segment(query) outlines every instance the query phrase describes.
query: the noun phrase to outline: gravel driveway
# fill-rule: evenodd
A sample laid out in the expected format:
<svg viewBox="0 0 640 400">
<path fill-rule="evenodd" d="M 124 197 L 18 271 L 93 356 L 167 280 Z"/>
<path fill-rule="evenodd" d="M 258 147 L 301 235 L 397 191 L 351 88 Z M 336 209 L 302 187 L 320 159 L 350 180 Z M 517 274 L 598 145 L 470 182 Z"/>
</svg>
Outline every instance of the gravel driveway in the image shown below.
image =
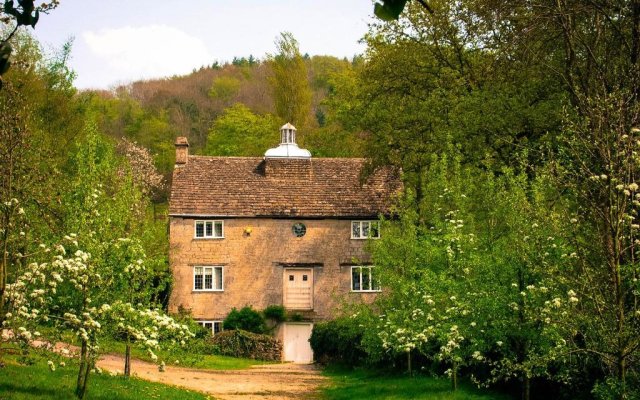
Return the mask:
<svg viewBox="0 0 640 400">
<path fill-rule="evenodd" d="M 215 399 L 309 399 L 318 398 L 317 391 L 320 386 L 326 383 L 326 378 L 322 376 L 317 368 L 312 365 L 285 363 L 253 366 L 247 369 L 222 371 L 195 369 L 167 366 L 164 372 L 159 372 L 158 365 L 138 360 L 132 359 L 132 374 L 145 380 L 178 386 L 212 395 Z M 99 367 L 108 371 L 122 371 L 124 366 L 123 357 L 115 355 L 104 355 L 98 362 Z"/>
</svg>

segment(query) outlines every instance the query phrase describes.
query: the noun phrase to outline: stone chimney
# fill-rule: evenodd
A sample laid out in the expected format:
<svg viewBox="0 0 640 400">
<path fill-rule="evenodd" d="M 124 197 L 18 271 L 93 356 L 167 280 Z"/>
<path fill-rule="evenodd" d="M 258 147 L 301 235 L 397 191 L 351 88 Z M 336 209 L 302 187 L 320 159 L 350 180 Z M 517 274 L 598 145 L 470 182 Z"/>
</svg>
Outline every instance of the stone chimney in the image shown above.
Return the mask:
<svg viewBox="0 0 640 400">
<path fill-rule="evenodd" d="M 187 163 L 188 157 L 188 149 L 189 145 L 186 137 L 177 137 L 175 144 L 176 151 L 175 164 L 178 165 L 183 165 Z"/>
</svg>

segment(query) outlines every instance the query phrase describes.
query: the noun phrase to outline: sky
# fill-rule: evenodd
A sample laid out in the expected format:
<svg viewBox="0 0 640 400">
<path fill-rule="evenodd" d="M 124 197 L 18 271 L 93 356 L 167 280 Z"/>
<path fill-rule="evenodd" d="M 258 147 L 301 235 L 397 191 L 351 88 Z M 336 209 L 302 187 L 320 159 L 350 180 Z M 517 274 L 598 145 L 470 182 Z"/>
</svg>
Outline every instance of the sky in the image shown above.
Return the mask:
<svg viewBox="0 0 640 400">
<path fill-rule="evenodd" d="M 359 42 L 366 32 L 373 10 L 372 2 L 368 0 L 194 0 L 187 1 L 153 0 L 61 0 L 59 6 L 47 15 L 42 15 L 34 31 L 35 35 L 46 48 L 52 50 L 59 49 L 68 39 L 73 39 L 70 65 L 77 75 L 75 86 L 82 89 L 90 88 L 105 89 L 137 80 L 188 74 L 195 68 L 218 62 L 231 61 L 234 56 L 264 58 L 266 54 L 275 52 L 275 40 L 281 32 L 290 31 L 299 42 L 301 52 L 313 55 L 330 55 L 349 58 L 364 51 L 364 45 Z"/>
</svg>

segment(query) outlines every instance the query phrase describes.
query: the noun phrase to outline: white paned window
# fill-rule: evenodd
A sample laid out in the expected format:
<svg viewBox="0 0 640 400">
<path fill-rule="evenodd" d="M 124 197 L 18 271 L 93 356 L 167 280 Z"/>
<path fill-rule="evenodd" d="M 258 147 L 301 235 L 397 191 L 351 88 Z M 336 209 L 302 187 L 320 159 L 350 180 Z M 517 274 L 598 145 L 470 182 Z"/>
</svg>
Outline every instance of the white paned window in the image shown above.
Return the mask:
<svg viewBox="0 0 640 400">
<path fill-rule="evenodd" d="M 375 275 L 375 266 L 352 266 L 351 269 L 351 290 L 355 292 L 377 292 L 381 291 L 379 283 Z"/>
<path fill-rule="evenodd" d="M 223 322 L 221 321 L 198 321 L 197 320 L 198 324 L 211 331 L 212 335 L 219 333 L 223 330 Z"/>
<path fill-rule="evenodd" d="M 379 221 L 351 221 L 351 238 L 355 239 L 380 238 L 380 226 Z"/>
<path fill-rule="evenodd" d="M 208 220 L 206 221 L 195 221 L 195 238 L 224 238 L 224 224 L 222 220 Z"/>
<path fill-rule="evenodd" d="M 193 291 L 223 291 L 223 266 L 196 266 L 194 269 L 194 281 Z"/>
</svg>

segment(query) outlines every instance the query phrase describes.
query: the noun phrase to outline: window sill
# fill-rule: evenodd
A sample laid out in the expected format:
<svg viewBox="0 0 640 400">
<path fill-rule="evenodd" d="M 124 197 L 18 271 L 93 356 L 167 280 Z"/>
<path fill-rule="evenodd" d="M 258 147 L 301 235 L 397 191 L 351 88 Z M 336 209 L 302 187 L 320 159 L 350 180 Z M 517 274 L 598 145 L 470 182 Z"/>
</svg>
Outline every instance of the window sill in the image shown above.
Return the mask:
<svg viewBox="0 0 640 400">
<path fill-rule="evenodd" d="M 353 289 L 349 292 L 354 293 L 380 293 L 382 292 L 381 288 L 380 290 L 353 290 Z"/>
<path fill-rule="evenodd" d="M 224 289 L 194 289 L 193 288 L 192 293 L 202 293 L 219 292 L 224 292 Z"/>
<path fill-rule="evenodd" d="M 371 239 L 376 240 L 380 239 L 380 237 L 351 237 L 352 240 L 364 240 Z"/>
<path fill-rule="evenodd" d="M 223 237 L 193 237 L 194 240 L 216 240 L 225 239 L 224 235 Z"/>
</svg>

